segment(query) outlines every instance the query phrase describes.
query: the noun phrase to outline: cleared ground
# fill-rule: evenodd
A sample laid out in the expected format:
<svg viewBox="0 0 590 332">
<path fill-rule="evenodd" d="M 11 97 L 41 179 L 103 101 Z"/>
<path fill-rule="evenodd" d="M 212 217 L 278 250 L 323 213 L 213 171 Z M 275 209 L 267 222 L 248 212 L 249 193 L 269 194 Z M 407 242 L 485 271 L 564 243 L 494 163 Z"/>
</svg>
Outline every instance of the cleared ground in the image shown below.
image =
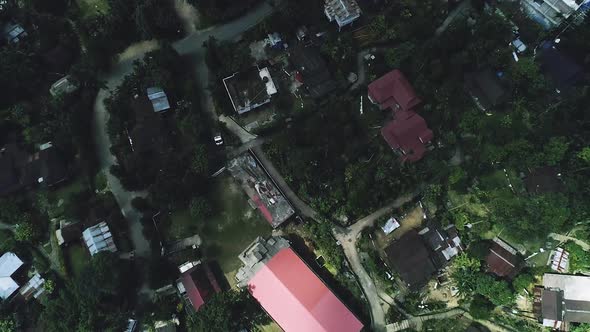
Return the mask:
<svg viewBox="0 0 590 332">
<path fill-rule="evenodd" d="M 230 285 L 234 286 L 235 282 L 234 277 L 237 269 L 242 265 L 237 256 L 258 236 L 266 237 L 271 235 L 272 229 L 268 222 L 263 218 L 257 210 L 253 210 L 248 203 L 246 195 L 230 176 L 221 176 L 216 182 L 211 194 L 211 199 L 215 207 L 212 217 L 202 222 L 192 219 L 186 210 L 178 212 L 172 216 L 172 225 L 169 231 L 169 236 L 176 238 L 185 237 L 198 233 L 203 238 L 203 253 L 209 259 L 218 262 Z"/>
<path fill-rule="evenodd" d="M 77 0 L 77 3 L 80 9 L 80 13 L 83 20 L 90 19 L 100 14 L 107 14 L 110 9 L 107 0 Z"/>
</svg>

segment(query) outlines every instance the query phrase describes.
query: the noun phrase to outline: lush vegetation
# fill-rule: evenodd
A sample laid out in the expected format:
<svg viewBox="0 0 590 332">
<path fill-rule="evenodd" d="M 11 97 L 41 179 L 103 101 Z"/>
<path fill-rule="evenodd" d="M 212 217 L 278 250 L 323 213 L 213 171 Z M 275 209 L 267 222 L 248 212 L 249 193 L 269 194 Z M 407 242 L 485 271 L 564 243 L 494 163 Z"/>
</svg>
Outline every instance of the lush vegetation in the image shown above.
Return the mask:
<svg viewBox="0 0 590 332">
<path fill-rule="evenodd" d="M 191 327 L 191 331 L 217 331 L 221 332 L 228 331 L 238 331 L 244 329 L 252 329 L 259 325 L 270 324 L 270 318 L 262 309 L 259 304 L 250 294 L 247 290 L 230 290 L 215 294 L 209 302 L 200 310 L 196 314 Z"/>
<path fill-rule="evenodd" d="M 185 208 L 194 196 L 193 209 L 197 213 L 197 203 L 201 212 L 206 214 L 207 204 L 203 195 L 207 191 L 209 175 L 215 171 L 219 161 L 213 150 L 211 119 L 200 109 L 195 80 L 186 72 L 183 59 L 170 47 L 165 45 L 159 50 L 147 54 L 143 60 L 135 63 L 134 72 L 126 78 L 107 102 L 107 107 L 112 116 L 109 120 L 108 129 L 113 144 L 112 151 L 118 156 L 119 164 L 110 171 L 119 177 L 126 189 L 149 189 L 152 205 L 161 208 Z M 160 87 L 165 91 L 173 109 L 163 116 L 154 115 L 152 109 L 136 108 L 137 98 L 147 99 L 145 90 L 149 87 Z M 129 142 L 128 134 L 155 136 L 147 146 L 136 146 L 136 152 Z"/>
</svg>

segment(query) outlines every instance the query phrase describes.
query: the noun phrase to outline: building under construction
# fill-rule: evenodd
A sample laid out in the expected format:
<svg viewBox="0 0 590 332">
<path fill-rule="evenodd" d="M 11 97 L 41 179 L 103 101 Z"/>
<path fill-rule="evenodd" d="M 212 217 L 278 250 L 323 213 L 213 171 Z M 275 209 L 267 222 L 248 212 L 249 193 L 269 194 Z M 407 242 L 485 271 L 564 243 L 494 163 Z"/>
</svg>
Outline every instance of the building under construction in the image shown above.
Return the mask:
<svg viewBox="0 0 590 332">
<path fill-rule="evenodd" d="M 240 184 L 249 197 L 252 203 L 257 207 L 268 222 L 275 228 L 291 217 L 294 213 L 294 209 L 277 187 L 266 171 L 257 161 L 251 153 L 245 153 L 230 161 L 228 167 L 232 175 Z"/>
</svg>

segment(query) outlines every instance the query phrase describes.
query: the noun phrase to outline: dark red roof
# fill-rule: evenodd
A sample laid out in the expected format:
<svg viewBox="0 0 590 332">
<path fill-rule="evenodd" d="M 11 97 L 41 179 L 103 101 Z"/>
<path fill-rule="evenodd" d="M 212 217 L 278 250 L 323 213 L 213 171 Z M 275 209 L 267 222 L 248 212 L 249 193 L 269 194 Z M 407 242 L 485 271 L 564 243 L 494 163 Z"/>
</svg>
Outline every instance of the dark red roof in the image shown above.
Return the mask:
<svg viewBox="0 0 590 332">
<path fill-rule="evenodd" d="M 385 109 L 391 107 L 395 110 L 398 109 L 397 105 L 399 105 L 399 109 L 407 111 L 412 109 L 421 103 L 421 101 L 417 96 L 413 88 L 401 71 L 396 69 L 388 73 L 368 85 L 368 94 L 372 101 L 380 105 L 381 109 Z"/>
<path fill-rule="evenodd" d="M 510 278 L 516 275 L 519 270 L 520 266 L 520 260 L 518 257 L 502 247 L 499 244 L 495 243 L 490 249 L 490 252 L 486 258 L 486 262 L 488 266 L 488 271 L 500 277 L 508 277 Z"/>
<path fill-rule="evenodd" d="M 433 132 L 428 128 L 425 120 L 419 115 L 412 111 L 399 111 L 395 113 L 395 118 L 383 127 L 381 131 L 383 137 L 392 149 L 400 149 L 403 155 L 401 160 L 405 161 L 409 161 L 413 162 L 421 159 L 425 153 L 427 144 L 433 139 Z"/>
<path fill-rule="evenodd" d="M 253 296 L 260 302 L 263 307 L 285 332 L 345 332 L 360 331 L 364 326 L 309 268 L 297 255 L 292 249 L 286 247 L 269 260 L 266 264 L 249 282 L 249 289 Z"/>
<path fill-rule="evenodd" d="M 206 264 L 199 264 L 185 272 L 181 276 L 181 280 L 186 292 L 186 294 L 195 311 L 198 311 L 203 304 L 213 295 L 221 291 L 221 290 L 212 272 Z"/>
</svg>

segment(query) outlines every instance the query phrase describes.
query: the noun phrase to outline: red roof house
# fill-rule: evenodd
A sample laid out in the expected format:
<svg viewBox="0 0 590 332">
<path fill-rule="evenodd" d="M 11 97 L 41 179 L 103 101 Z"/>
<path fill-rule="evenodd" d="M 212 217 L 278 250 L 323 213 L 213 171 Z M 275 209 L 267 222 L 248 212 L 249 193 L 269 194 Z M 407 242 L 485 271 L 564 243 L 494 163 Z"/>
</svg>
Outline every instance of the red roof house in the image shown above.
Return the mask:
<svg viewBox="0 0 590 332">
<path fill-rule="evenodd" d="M 420 99 L 416 94 L 413 88 L 405 77 L 402 72 L 396 69 L 386 74 L 372 83 L 368 87 L 368 96 L 372 103 L 378 104 L 382 110 L 390 107 L 394 110 L 402 110 L 407 111 L 412 109 L 421 103 Z"/>
<path fill-rule="evenodd" d="M 209 267 L 205 264 L 200 263 L 193 266 L 193 267 L 181 274 L 179 281 L 179 289 L 184 298 L 190 302 L 195 312 L 199 310 L 215 293 L 219 293 L 221 289 Z"/>
<path fill-rule="evenodd" d="M 326 286 L 310 269 L 291 248 L 284 248 L 269 260 L 254 276 L 248 283 L 249 290 L 267 312 L 285 332 L 345 332 L 360 331 L 364 326 L 355 316 Z"/>
<path fill-rule="evenodd" d="M 517 255 L 517 251 L 501 239 L 495 238 L 488 254 L 486 258 L 486 262 L 488 267 L 488 271 L 500 277 L 512 278 L 518 274 L 522 265 L 522 260 Z"/>
<path fill-rule="evenodd" d="M 416 113 L 412 111 L 401 111 L 395 113 L 394 119 L 384 126 L 381 131 L 382 135 L 391 148 L 400 154 L 402 161 L 407 161 L 414 162 L 420 160 L 426 152 L 426 146 L 433 138 L 433 132 L 428 128 L 424 119 Z"/>
</svg>

